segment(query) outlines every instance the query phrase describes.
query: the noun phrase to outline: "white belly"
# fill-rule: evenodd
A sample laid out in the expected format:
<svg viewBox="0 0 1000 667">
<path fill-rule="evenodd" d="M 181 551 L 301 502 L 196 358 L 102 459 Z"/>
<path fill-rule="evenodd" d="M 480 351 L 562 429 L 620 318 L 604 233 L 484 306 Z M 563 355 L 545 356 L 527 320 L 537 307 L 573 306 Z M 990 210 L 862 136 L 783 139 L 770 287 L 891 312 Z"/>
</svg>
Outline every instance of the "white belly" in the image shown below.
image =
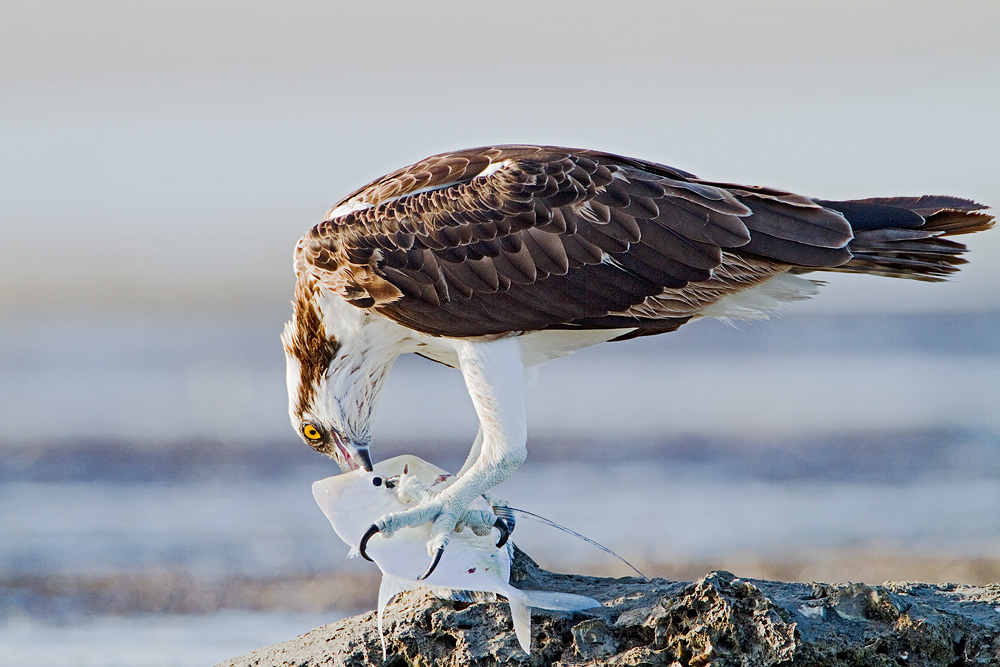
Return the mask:
<svg viewBox="0 0 1000 667">
<path fill-rule="evenodd" d="M 522 349 L 522 359 L 525 367 L 532 367 L 569 354 L 573 351 L 611 340 L 633 330 L 629 328 L 617 329 L 569 331 L 565 330 L 546 330 L 527 333 L 517 336 Z M 454 368 L 459 366 L 458 357 L 455 345 L 456 340 L 427 336 L 418 336 L 414 352 Z"/>
</svg>

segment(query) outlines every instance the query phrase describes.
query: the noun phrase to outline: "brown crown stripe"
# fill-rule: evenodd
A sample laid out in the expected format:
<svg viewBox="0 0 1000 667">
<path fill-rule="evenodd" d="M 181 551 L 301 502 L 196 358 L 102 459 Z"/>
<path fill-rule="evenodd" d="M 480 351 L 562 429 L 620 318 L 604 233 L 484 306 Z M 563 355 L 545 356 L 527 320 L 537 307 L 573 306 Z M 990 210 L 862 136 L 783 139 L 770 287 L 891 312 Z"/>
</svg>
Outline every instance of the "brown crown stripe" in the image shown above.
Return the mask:
<svg viewBox="0 0 1000 667">
<path fill-rule="evenodd" d="M 293 303 L 293 316 L 290 340 L 285 341 L 288 351 L 300 364 L 300 379 L 296 401 L 296 413 L 300 420 L 313 401 L 320 381 L 326 373 L 337 352 L 339 345 L 337 340 L 332 336 L 328 336 L 316 301 L 319 293 L 317 281 L 301 275 L 296 287 Z"/>
</svg>

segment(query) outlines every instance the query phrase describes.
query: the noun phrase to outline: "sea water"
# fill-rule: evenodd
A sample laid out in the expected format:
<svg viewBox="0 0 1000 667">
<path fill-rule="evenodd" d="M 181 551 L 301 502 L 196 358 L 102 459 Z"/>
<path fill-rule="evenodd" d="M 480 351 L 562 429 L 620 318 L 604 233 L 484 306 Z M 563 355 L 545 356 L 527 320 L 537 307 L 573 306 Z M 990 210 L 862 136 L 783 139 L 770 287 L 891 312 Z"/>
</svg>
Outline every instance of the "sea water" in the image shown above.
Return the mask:
<svg viewBox="0 0 1000 667">
<path fill-rule="evenodd" d="M 958 316 L 810 317 L 733 328 L 709 322 L 665 337 L 588 350 L 544 368 L 529 391 L 529 461 L 497 491 L 514 506 L 536 512 L 599 541 L 644 569 L 691 561 L 714 567 L 736 560 L 799 560 L 803 578 L 824 574 L 808 564 L 863 552 L 958 560 L 995 557 L 1000 551 L 1000 428 L 995 407 L 1000 399 L 1000 321 L 995 314 Z M 45 325 L 0 325 L 0 413 L 0 664 L 205 665 L 289 638 L 366 608 L 364 585 L 378 580 L 368 563 L 351 560 L 311 498 L 310 482 L 339 471 L 299 442 L 286 423 L 282 362 L 274 334 L 239 322 L 191 321 L 164 326 L 136 320 L 111 328 L 83 322 L 71 344 Z M 472 439 L 476 426 L 459 374 L 423 360 L 405 358 L 393 372 L 383 401 L 373 453 L 378 459 L 407 451 L 454 470 Z M 601 552 L 550 528 L 522 518 L 512 538 L 545 568 L 622 575 L 630 572 Z M 332 577 L 355 582 L 360 593 L 309 597 Z"/>
</svg>

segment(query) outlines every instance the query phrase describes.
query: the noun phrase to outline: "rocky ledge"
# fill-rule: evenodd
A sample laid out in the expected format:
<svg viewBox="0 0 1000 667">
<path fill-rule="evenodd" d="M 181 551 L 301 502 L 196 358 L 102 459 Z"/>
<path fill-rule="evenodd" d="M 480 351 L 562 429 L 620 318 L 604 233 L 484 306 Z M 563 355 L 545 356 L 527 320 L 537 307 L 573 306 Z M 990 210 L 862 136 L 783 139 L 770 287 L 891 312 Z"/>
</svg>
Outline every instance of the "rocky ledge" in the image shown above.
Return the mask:
<svg viewBox="0 0 1000 667">
<path fill-rule="evenodd" d="M 390 655 L 384 664 L 374 611 L 318 628 L 302 636 L 223 663 L 220 667 L 410 665 L 566 665 L 761 666 L 765 665 L 852 666 L 893 666 L 1000 665 L 1000 584 L 981 586 L 888 582 L 880 586 L 788 583 L 742 579 L 721 570 L 692 583 L 634 578 L 610 579 L 557 574 L 544 571 L 519 551 L 511 580 L 521 588 L 565 591 L 597 597 L 604 607 L 577 613 L 533 611 L 531 656 L 519 650 L 506 603 L 455 604 L 416 590 L 399 596 L 387 609 L 384 627 Z"/>
</svg>

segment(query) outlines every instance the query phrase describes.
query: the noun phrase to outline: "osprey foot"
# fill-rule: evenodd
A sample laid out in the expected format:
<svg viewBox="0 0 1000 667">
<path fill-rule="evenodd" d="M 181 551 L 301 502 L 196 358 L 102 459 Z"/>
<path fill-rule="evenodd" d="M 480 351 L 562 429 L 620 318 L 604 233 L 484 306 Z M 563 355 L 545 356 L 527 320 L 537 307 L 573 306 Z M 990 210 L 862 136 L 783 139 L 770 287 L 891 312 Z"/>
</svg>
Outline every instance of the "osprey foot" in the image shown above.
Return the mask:
<svg viewBox="0 0 1000 667">
<path fill-rule="evenodd" d="M 484 536 L 490 534 L 494 527 L 499 531 L 499 537 L 496 545 L 499 549 L 506 544 L 511 533 L 508 523 L 488 510 L 471 510 L 464 512 L 458 519 L 458 514 L 453 508 L 456 503 L 442 493 L 440 496 L 411 509 L 383 516 L 368 528 L 359 544 L 359 551 L 366 560 L 372 560 L 367 551 L 369 540 L 377 534 L 388 539 L 401 528 L 418 526 L 427 523 L 431 523 L 431 536 L 428 542 L 428 554 L 433 558 L 430 567 L 416 579 L 423 580 L 430 576 L 439 563 L 452 533 L 468 528 L 477 535 Z"/>
<path fill-rule="evenodd" d="M 500 533 L 500 537 L 496 545 L 498 549 L 504 546 L 508 541 L 510 534 L 506 522 L 502 519 L 496 518 L 492 526 L 497 528 Z M 423 580 L 430 576 L 436 568 L 440 561 L 443 555 L 445 547 L 441 546 L 436 552 L 431 563 L 425 572 L 416 579 Z M 463 522 L 467 521 L 469 512 Z M 457 527 L 456 532 L 461 529 Z M 473 529 L 478 534 L 479 532 Z"/>
</svg>

